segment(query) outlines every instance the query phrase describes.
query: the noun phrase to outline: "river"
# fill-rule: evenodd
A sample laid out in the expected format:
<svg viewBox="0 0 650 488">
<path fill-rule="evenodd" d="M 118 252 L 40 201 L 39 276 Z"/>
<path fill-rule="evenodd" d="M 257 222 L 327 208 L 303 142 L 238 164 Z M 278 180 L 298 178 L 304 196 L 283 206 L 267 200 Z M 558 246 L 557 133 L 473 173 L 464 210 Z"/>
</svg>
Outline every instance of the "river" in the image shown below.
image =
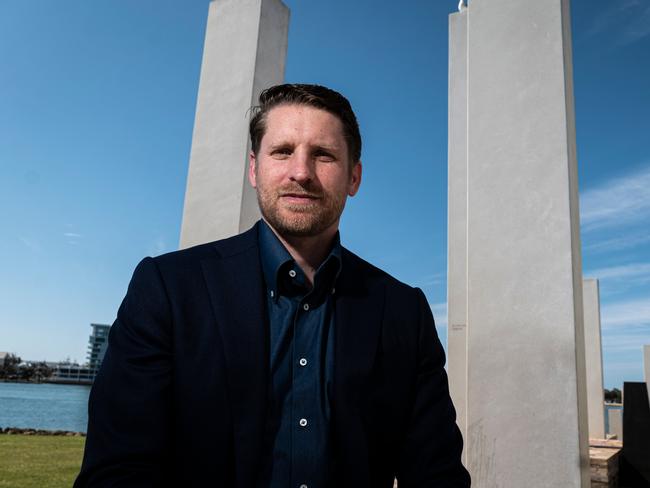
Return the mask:
<svg viewBox="0 0 650 488">
<path fill-rule="evenodd" d="M 90 386 L 77 385 L 44 384 L 22 383 L 10 383 L 0 382 L 0 427 L 11 427 L 86 432 L 87 424 L 87 408 Z"/>
</svg>

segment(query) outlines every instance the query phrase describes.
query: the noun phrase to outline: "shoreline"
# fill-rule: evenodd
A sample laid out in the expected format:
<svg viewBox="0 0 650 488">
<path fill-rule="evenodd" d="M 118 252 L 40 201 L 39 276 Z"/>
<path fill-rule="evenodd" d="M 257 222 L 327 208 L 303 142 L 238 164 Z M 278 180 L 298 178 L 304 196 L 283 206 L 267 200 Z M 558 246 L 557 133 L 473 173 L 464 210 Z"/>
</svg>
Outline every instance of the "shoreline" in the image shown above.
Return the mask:
<svg viewBox="0 0 650 488">
<path fill-rule="evenodd" d="M 9 427 L 1 428 L 0 426 L 0 435 L 40 435 L 53 436 L 86 437 L 86 432 L 80 432 L 61 430 L 51 430 L 39 429 L 27 428 Z"/>
<path fill-rule="evenodd" d="M 14 380 L 0 379 L 0 383 L 25 384 L 48 384 L 69 385 L 92 386 L 92 382 L 81 381 L 63 380 L 53 380 L 49 379 L 37 381 L 25 380 Z"/>
</svg>

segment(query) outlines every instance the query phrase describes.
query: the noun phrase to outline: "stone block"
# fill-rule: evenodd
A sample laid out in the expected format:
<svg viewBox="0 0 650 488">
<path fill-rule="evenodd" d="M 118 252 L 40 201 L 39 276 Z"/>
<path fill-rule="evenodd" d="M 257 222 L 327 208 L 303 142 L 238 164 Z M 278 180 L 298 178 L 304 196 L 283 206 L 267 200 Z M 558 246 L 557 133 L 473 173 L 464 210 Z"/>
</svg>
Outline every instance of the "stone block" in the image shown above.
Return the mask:
<svg viewBox="0 0 650 488">
<path fill-rule="evenodd" d="M 598 447 L 590 447 L 590 470 L 591 486 L 601 486 L 594 483 L 599 483 L 607 487 L 614 487 L 617 483 L 619 466 L 618 461 L 621 449 L 620 448 Z"/>
</svg>

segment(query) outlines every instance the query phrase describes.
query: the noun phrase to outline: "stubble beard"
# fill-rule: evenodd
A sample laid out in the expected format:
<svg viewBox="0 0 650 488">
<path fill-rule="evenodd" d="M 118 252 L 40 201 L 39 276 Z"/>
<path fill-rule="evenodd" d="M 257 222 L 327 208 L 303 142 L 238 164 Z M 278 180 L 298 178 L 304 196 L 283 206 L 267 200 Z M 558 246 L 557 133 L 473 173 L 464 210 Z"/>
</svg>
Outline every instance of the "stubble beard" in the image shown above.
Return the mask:
<svg viewBox="0 0 650 488">
<path fill-rule="evenodd" d="M 308 237 L 317 236 L 330 227 L 339 219 L 345 205 L 346 198 L 345 194 L 330 194 L 316 188 L 312 185 L 299 185 L 287 186 L 276 190 L 260 185 L 258 179 L 257 197 L 260 210 L 263 217 L 280 235 L 292 237 Z M 309 203 L 294 204 L 282 200 L 282 195 L 289 193 L 306 194 L 318 197 Z"/>
</svg>

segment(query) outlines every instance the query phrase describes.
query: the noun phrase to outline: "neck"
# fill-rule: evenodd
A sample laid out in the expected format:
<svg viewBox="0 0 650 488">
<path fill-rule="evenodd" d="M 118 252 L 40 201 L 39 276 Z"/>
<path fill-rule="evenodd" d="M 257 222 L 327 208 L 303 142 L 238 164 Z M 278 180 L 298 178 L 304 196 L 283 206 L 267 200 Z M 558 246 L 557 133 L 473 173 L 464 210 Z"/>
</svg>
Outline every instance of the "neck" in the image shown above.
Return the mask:
<svg viewBox="0 0 650 488">
<path fill-rule="evenodd" d="M 313 286 L 314 276 L 316 271 L 328 255 L 331 249 L 333 240 L 338 228 L 337 224 L 315 236 L 283 236 L 267 222 L 269 226 L 304 273 L 310 286 Z"/>
</svg>

